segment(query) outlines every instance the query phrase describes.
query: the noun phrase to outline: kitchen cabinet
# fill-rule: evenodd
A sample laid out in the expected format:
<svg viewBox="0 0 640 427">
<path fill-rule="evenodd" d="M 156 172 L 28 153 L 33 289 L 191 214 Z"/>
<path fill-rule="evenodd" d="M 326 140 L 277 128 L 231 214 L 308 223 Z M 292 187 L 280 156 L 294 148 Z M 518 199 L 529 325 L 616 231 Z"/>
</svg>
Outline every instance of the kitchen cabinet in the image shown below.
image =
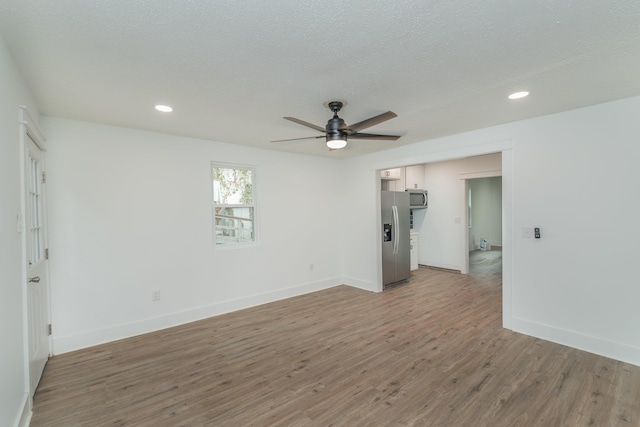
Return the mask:
<svg viewBox="0 0 640 427">
<path fill-rule="evenodd" d="M 410 269 L 411 271 L 419 269 L 418 268 L 419 244 L 419 233 L 415 232 L 411 232 L 410 237 Z"/>
<path fill-rule="evenodd" d="M 381 179 L 386 180 L 400 180 L 401 176 L 401 169 L 403 168 L 395 168 L 393 169 L 382 170 L 381 173 Z"/>
<path fill-rule="evenodd" d="M 425 170 L 424 165 L 416 165 L 412 166 L 405 167 L 405 187 L 407 190 L 420 189 L 425 189 L 425 182 L 424 184 L 425 177 Z"/>
<path fill-rule="evenodd" d="M 385 191 L 405 191 L 405 168 L 394 168 L 394 169 L 381 170 L 382 190 Z"/>
</svg>

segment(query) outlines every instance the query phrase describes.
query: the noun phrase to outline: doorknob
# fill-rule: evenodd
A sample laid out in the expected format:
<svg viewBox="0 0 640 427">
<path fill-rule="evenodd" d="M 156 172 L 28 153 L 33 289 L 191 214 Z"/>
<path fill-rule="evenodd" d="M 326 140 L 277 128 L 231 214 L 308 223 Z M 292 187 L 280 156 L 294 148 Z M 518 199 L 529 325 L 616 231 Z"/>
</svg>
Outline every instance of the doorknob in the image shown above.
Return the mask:
<svg viewBox="0 0 640 427">
<path fill-rule="evenodd" d="M 35 276 L 35 277 L 28 278 L 28 282 L 38 283 L 40 282 L 40 278 L 39 276 Z"/>
</svg>

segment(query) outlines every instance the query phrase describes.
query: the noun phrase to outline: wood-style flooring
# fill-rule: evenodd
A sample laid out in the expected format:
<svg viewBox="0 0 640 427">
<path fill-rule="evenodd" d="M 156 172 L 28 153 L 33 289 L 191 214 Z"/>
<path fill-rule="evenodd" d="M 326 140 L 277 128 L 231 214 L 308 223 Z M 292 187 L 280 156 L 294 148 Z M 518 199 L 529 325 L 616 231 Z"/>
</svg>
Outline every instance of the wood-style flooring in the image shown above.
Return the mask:
<svg viewBox="0 0 640 427">
<path fill-rule="evenodd" d="M 407 283 L 378 294 L 343 286 L 288 299 L 141 336 L 53 357 L 48 363 L 36 396 L 31 426 L 376 426 L 640 426 L 640 367 L 627 364 L 501 329 L 501 272 L 499 251 L 472 253 L 470 276 L 421 266 Z"/>
</svg>

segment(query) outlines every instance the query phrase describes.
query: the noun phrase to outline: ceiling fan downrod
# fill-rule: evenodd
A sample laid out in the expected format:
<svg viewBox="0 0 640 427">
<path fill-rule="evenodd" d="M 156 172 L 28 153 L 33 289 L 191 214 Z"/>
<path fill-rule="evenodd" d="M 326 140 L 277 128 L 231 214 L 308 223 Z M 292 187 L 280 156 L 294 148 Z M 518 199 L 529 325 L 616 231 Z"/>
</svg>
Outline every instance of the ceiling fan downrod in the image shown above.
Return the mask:
<svg viewBox="0 0 640 427">
<path fill-rule="evenodd" d="M 327 105 L 330 110 L 334 113 L 334 117 L 338 117 L 337 114 L 342 108 L 343 106 L 343 102 L 339 101 L 332 101 L 327 104 Z"/>
</svg>

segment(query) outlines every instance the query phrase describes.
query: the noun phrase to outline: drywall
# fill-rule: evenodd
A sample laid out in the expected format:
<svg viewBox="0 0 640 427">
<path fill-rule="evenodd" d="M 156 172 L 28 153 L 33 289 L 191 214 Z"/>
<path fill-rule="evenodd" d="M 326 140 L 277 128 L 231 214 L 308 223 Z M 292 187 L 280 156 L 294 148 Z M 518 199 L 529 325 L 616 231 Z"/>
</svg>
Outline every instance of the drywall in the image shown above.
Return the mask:
<svg viewBox="0 0 640 427">
<path fill-rule="evenodd" d="M 335 252 L 340 240 L 334 229 L 340 213 L 336 201 L 341 187 L 336 160 L 259 149 L 43 116 L 42 125 L 47 134 L 50 148 L 48 165 L 53 336 L 54 352 L 59 353 L 206 317 L 339 284 L 339 263 Z M 257 202 L 258 244 L 234 249 L 218 249 L 213 246 L 211 161 L 255 166 L 257 170 Z M 160 291 L 161 301 L 152 301 L 152 291 Z"/>
<path fill-rule="evenodd" d="M 2 343 L 0 354 L 0 425 L 7 426 L 24 425 L 27 421 L 29 408 L 28 391 L 25 386 L 25 361 L 23 307 L 22 236 L 17 230 L 17 217 L 21 210 L 20 179 L 19 105 L 26 105 L 33 117 L 38 118 L 38 112 L 28 89 L 14 63 L 10 53 L 7 49 L 4 41 L 0 36 L 0 116 L 0 294 L 0 339 Z"/>
<path fill-rule="evenodd" d="M 346 211 L 358 209 L 358 213 L 345 218 L 348 239 L 343 246 L 343 275 L 358 280 L 359 286 L 380 291 L 380 272 L 370 267 L 379 263 L 378 196 L 376 192 L 376 169 L 454 159 L 499 151 L 503 151 L 503 251 L 504 261 L 503 294 L 504 325 L 515 330 L 610 357 L 640 365 L 640 312 L 636 306 L 640 298 L 640 288 L 635 285 L 635 261 L 640 233 L 634 222 L 640 205 L 636 186 L 639 181 L 640 138 L 640 96 L 618 101 L 447 137 L 343 161 L 345 180 L 359 184 L 357 192 L 347 188 L 343 195 Z M 541 227 L 542 236 L 539 240 L 522 237 L 522 227 Z M 453 214 L 464 218 L 464 211 Z"/>
</svg>

